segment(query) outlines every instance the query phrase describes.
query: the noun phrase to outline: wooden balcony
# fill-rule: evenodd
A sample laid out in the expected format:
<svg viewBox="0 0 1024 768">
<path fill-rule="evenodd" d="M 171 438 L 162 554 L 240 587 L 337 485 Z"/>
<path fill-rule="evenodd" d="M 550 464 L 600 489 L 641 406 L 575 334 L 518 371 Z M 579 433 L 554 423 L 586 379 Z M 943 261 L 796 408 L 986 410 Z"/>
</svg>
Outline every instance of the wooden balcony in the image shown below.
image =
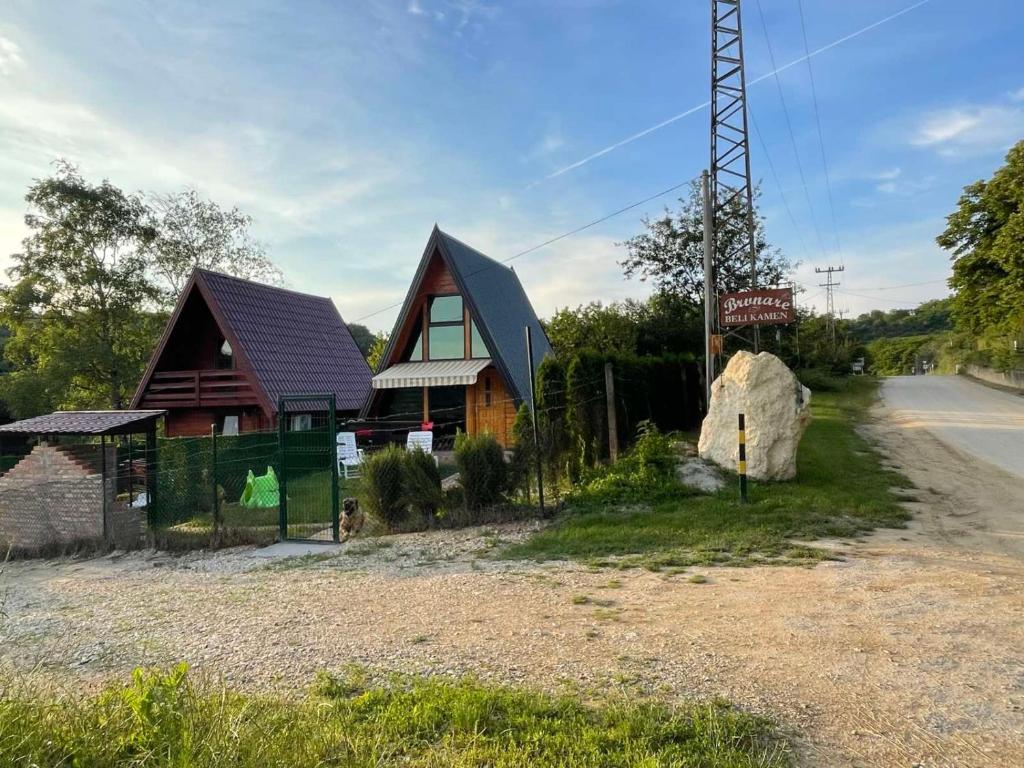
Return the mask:
<svg viewBox="0 0 1024 768">
<path fill-rule="evenodd" d="M 195 370 L 191 371 L 164 371 L 154 373 L 140 403 L 141 408 L 156 408 L 163 409 L 228 407 L 259 404 L 259 399 L 243 372 L 236 370 Z"/>
</svg>

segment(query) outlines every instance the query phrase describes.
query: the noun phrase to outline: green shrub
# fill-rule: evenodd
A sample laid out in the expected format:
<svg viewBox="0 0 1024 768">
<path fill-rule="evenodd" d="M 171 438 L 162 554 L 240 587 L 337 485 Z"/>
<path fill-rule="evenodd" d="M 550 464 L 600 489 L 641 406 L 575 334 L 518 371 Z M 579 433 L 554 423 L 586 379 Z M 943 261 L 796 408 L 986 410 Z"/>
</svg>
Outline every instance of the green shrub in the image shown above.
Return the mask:
<svg viewBox="0 0 1024 768">
<path fill-rule="evenodd" d="M 476 435 L 460 433 L 455 441 L 455 456 L 460 475 L 460 480 L 464 493 L 466 506 L 473 511 L 502 502 L 506 483 L 507 469 L 502 448 L 493 435 L 487 433 Z"/>
<path fill-rule="evenodd" d="M 535 476 L 536 455 L 532 425 L 532 416 L 528 404 L 523 403 L 518 411 L 512 427 L 513 443 L 511 459 L 507 468 L 507 488 L 511 494 L 521 493 L 527 499 L 534 484 Z"/>
<path fill-rule="evenodd" d="M 382 450 L 368 454 L 360 465 L 361 477 L 358 486 L 358 496 L 363 509 L 368 513 L 376 517 L 390 528 L 398 527 L 406 520 L 408 513 L 405 479 L 407 462 L 405 450 L 395 445 L 390 445 Z"/>
<path fill-rule="evenodd" d="M 808 368 L 795 371 L 798 381 L 814 392 L 840 392 L 846 389 L 848 382 L 848 378 L 835 375 L 823 370 L 814 368 Z"/>
<path fill-rule="evenodd" d="M 571 496 L 574 503 L 602 500 L 637 501 L 646 502 L 663 496 L 679 496 L 687 493 L 675 477 L 679 457 L 671 439 L 649 422 L 641 422 L 635 444 L 617 463 L 587 470 Z"/>
<path fill-rule="evenodd" d="M 443 501 L 441 486 L 441 479 L 437 464 L 432 456 L 419 449 L 412 451 L 406 451 L 404 458 L 405 463 L 403 480 L 404 498 L 410 510 L 426 522 L 435 516 Z"/>
</svg>

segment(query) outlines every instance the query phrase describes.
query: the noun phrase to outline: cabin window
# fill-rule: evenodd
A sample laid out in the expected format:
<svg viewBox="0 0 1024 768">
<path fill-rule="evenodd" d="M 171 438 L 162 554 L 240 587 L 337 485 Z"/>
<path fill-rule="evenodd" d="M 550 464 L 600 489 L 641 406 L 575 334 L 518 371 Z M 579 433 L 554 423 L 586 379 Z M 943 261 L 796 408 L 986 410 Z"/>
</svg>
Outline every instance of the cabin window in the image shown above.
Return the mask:
<svg viewBox="0 0 1024 768">
<path fill-rule="evenodd" d="M 492 404 L 492 381 L 490 375 L 484 378 L 484 406 L 489 408 Z"/>
<path fill-rule="evenodd" d="M 417 320 L 414 332 L 406 346 L 405 351 L 401 358 L 402 361 L 423 361 L 423 337 L 422 333 L 421 322 Z"/>
<path fill-rule="evenodd" d="M 461 324 L 463 321 L 463 306 L 462 297 L 457 295 L 450 295 L 448 296 L 436 296 L 431 300 L 430 311 L 430 320 L 431 324 L 440 323 L 457 323 Z"/>
<path fill-rule="evenodd" d="M 466 358 L 463 305 L 462 297 L 457 295 L 431 297 L 429 308 L 428 359 L 433 360 L 460 359 Z"/>
<path fill-rule="evenodd" d="M 296 414 L 291 417 L 291 427 L 290 431 L 296 432 L 305 431 L 310 431 L 312 428 L 312 414 Z"/>
<path fill-rule="evenodd" d="M 470 357 L 475 358 L 490 358 L 490 353 L 475 321 L 471 320 L 471 352 Z"/>
<path fill-rule="evenodd" d="M 215 368 L 221 370 L 234 368 L 234 360 L 232 347 L 226 339 L 222 339 L 216 355 Z"/>
</svg>

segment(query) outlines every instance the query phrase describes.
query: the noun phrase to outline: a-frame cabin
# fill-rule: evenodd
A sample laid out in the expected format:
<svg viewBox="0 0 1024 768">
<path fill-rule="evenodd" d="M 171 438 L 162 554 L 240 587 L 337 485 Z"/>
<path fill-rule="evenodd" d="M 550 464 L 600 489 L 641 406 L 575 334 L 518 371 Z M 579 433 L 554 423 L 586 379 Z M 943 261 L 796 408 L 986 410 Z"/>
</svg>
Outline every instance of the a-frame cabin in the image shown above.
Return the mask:
<svg viewBox="0 0 1024 768">
<path fill-rule="evenodd" d="M 490 432 L 505 446 L 510 445 L 512 425 L 519 405 L 530 398 L 529 362 L 526 354 L 525 327 L 531 328 L 535 366 L 552 351 L 546 335 L 514 271 L 434 227 L 372 383 L 372 390 L 362 413 L 364 418 L 386 419 L 415 430 L 421 422 L 432 424 L 435 434 L 448 435 L 460 429 L 471 434 Z"/>
<path fill-rule="evenodd" d="M 371 371 L 331 299 L 274 287 L 196 268 L 185 286 L 134 396 L 132 409 L 166 409 L 166 434 L 171 437 L 209 434 L 212 424 L 222 433 L 247 432 L 275 428 L 279 396 L 301 394 L 335 394 L 338 415 L 356 415 L 368 395 Z"/>
</svg>

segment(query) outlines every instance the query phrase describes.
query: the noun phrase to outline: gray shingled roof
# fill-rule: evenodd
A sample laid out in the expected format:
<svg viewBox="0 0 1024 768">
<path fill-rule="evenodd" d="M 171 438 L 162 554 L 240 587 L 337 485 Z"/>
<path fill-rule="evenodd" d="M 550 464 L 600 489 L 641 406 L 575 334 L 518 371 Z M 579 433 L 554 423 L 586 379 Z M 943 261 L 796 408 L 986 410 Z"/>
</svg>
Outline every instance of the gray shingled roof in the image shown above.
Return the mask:
<svg viewBox="0 0 1024 768">
<path fill-rule="evenodd" d="M 529 368 L 526 353 L 524 328 L 528 325 L 531 329 L 535 367 L 552 351 L 548 339 L 516 274 L 512 269 L 490 258 L 441 230 L 435 229 L 440 245 L 456 281 L 464 288 L 464 298 L 469 304 L 492 355 L 508 376 L 509 382 L 516 391 L 511 393 L 520 400 L 528 400 L 530 392 Z"/>
<path fill-rule="evenodd" d="M 241 346 L 241 351 L 251 366 L 259 384 L 275 407 L 280 395 L 335 393 L 338 410 L 356 410 L 361 406 L 370 388 L 371 372 L 342 318 L 330 299 L 269 286 L 205 270 L 197 270 L 197 277 L 210 294 Z"/>
<path fill-rule="evenodd" d="M 0 426 L 0 432 L 14 434 L 55 435 L 117 435 L 144 432 L 160 417 L 167 412 L 162 410 L 122 410 L 118 411 L 60 411 L 15 422 Z"/>
</svg>

